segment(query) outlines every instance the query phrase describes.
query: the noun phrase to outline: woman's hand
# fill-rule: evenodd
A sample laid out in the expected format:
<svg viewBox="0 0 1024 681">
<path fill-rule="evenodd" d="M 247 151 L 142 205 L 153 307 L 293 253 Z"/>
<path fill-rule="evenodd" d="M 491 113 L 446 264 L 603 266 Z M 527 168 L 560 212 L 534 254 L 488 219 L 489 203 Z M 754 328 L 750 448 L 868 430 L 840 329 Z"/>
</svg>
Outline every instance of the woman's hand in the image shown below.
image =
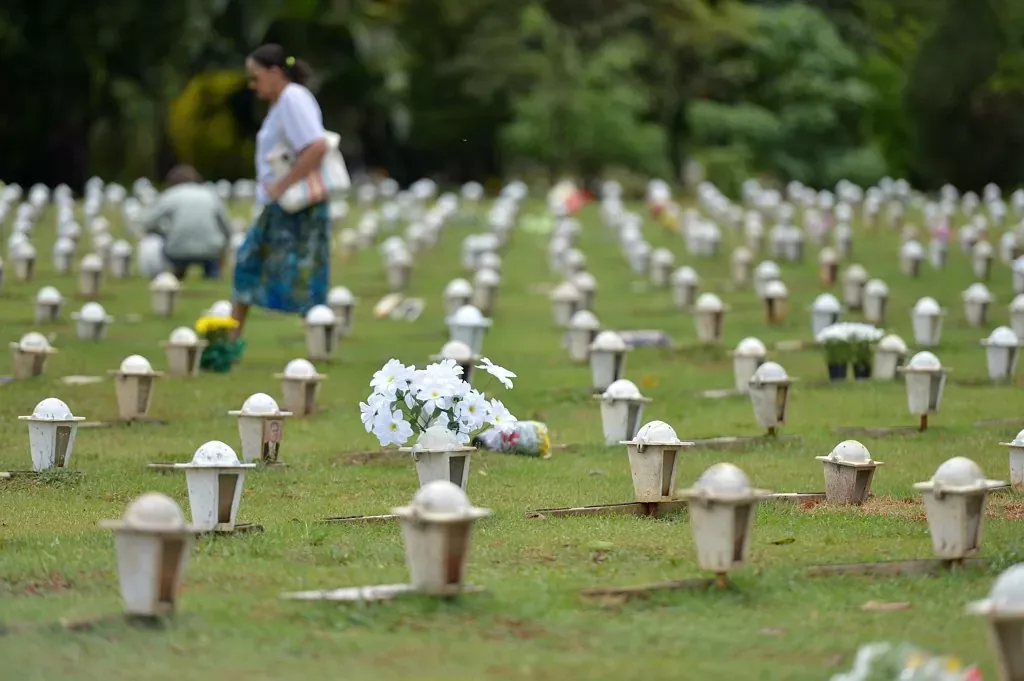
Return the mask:
<svg viewBox="0 0 1024 681">
<path fill-rule="evenodd" d="M 293 166 L 285 176 L 267 185 L 265 189 L 269 199 L 276 202 L 290 187 L 306 177 L 312 172 L 317 169 L 328 150 L 327 142 L 323 139 L 319 139 L 300 151 Z"/>
<path fill-rule="evenodd" d="M 288 187 L 280 180 L 271 183 L 266 186 L 265 189 L 267 195 L 270 200 L 276 202 L 281 197 Z"/>
</svg>

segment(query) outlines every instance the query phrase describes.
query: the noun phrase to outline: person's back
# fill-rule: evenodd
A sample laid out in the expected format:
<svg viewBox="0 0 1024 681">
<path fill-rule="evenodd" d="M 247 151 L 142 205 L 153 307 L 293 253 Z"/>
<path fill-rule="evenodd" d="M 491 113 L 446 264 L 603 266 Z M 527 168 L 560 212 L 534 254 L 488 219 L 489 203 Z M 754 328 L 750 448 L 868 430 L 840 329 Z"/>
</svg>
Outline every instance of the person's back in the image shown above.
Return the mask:
<svg viewBox="0 0 1024 681">
<path fill-rule="evenodd" d="M 230 227 L 223 203 L 213 190 L 198 183 L 198 175 L 189 175 L 174 182 L 183 173 L 169 175 L 172 186 L 161 194 L 145 216 L 143 227 L 147 232 L 158 234 L 164 238 L 164 255 L 172 265 L 176 275 L 180 278 L 191 264 L 203 265 L 207 277 L 219 276 L 219 266 L 229 242 Z"/>
<path fill-rule="evenodd" d="M 164 205 L 166 225 L 163 229 L 165 240 L 164 253 L 170 260 L 190 260 L 188 261 L 219 259 L 226 248 L 227 242 L 222 203 L 216 193 L 203 185 L 189 183 L 175 186 L 165 191 L 158 201 Z"/>
</svg>

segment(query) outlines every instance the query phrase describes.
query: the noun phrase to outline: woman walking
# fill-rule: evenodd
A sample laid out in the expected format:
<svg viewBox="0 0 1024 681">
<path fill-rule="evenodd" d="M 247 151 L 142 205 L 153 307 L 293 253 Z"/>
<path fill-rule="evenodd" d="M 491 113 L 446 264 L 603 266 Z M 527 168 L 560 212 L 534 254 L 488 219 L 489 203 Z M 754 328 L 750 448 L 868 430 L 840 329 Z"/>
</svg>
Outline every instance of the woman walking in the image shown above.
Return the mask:
<svg viewBox="0 0 1024 681">
<path fill-rule="evenodd" d="M 317 169 L 328 150 L 320 106 L 306 86 L 311 74 L 308 64 L 287 54 L 280 45 L 266 44 L 257 49 L 245 60 L 249 86 L 260 99 L 271 104 L 257 136 L 255 165 L 258 186 L 257 199 L 264 207 L 237 253 L 233 286 L 233 315 L 238 323 L 236 338 L 242 335 L 250 306 L 303 315 L 313 305 L 325 303 L 329 283 L 330 229 L 329 210 L 326 203 L 320 203 L 294 213 L 285 212 L 277 201 L 285 191 Z M 294 153 L 294 163 L 287 174 L 277 179 L 267 156 L 279 144 L 283 144 Z"/>
</svg>

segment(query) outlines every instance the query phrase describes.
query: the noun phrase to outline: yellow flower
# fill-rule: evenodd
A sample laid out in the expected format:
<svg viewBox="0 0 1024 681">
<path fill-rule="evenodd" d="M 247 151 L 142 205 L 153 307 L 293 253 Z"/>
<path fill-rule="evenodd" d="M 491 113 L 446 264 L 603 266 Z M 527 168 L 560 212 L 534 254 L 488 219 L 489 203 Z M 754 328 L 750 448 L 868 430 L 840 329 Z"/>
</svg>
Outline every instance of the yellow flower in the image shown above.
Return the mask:
<svg viewBox="0 0 1024 681">
<path fill-rule="evenodd" d="M 216 317 L 207 316 L 199 318 L 195 325 L 195 331 L 201 335 L 206 335 L 217 331 L 234 329 L 238 327 L 238 322 L 234 319 L 230 317 Z"/>
<path fill-rule="evenodd" d="M 538 429 L 540 438 L 539 447 L 539 455 L 543 458 L 547 458 L 551 456 L 551 446 L 550 437 L 546 427 Z"/>
</svg>

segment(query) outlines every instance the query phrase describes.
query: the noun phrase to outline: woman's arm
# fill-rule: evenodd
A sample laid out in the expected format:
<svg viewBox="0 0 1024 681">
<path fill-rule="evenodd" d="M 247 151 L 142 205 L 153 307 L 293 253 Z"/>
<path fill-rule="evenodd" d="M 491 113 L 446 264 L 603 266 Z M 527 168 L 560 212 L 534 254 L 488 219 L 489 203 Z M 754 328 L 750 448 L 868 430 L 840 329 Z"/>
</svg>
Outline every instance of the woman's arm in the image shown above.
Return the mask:
<svg viewBox="0 0 1024 681">
<path fill-rule="evenodd" d="M 306 177 L 319 167 L 328 150 L 326 139 L 321 138 L 314 141 L 299 153 L 294 164 L 288 173 L 282 178 L 274 182 L 266 189 L 269 196 L 272 200 L 276 200 L 289 188 Z"/>
<path fill-rule="evenodd" d="M 265 189 L 272 200 L 276 200 L 289 188 L 317 169 L 328 150 L 320 108 L 311 93 L 301 86 L 289 85 L 282 94 L 276 105 L 280 122 L 281 131 L 292 149 L 297 150 L 296 160 L 289 172 Z"/>
</svg>

